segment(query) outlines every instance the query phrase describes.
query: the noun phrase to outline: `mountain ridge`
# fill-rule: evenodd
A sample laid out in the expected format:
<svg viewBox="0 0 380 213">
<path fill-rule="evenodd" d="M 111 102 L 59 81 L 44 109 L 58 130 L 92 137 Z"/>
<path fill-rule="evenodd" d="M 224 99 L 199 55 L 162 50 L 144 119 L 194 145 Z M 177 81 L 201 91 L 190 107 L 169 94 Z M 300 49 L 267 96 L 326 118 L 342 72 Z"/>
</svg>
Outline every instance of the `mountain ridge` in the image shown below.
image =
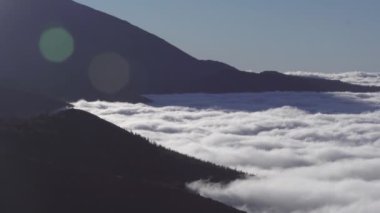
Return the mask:
<svg viewBox="0 0 380 213">
<path fill-rule="evenodd" d="M 80 99 L 97 100 L 142 102 L 148 101 L 138 94 L 196 93 L 201 92 L 208 93 L 241 92 L 284 91 L 338 91 L 367 92 L 380 91 L 380 87 L 368 87 L 321 79 L 311 79 L 286 75 L 278 73 L 272 75 L 243 72 L 225 63 L 209 60 L 200 60 L 190 55 L 161 38 L 126 21 L 73 1 L 21 0 L 1 0 L 3 5 L 0 23 L 4 28 L 0 37 L 0 61 L 0 86 L 46 95 L 64 100 L 75 101 Z M 53 42 L 62 39 L 73 46 L 71 51 Z M 43 39 L 46 34 L 53 37 L 47 41 L 52 42 L 45 44 Z M 55 30 L 62 34 L 47 34 Z M 52 59 L 58 61 L 48 61 Z"/>
<path fill-rule="evenodd" d="M 244 174 L 233 170 L 208 163 L 185 156 L 153 144 L 149 142 L 141 136 L 130 133 L 87 112 L 71 109 L 48 115 L 42 115 L 28 119 L 6 120 L 0 119 L 0 168 L 3 174 L 0 178 L 1 191 L 0 212 L 7 212 L 79 212 L 134 212 L 149 213 L 157 211 L 170 212 L 211 212 L 236 213 L 241 212 L 225 205 L 202 197 L 189 191 L 186 187 L 186 183 L 202 179 L 208 179 L 212 181 L 230 181 L 243 176 Z"/>
<path fill-rule="evenodd" d="M 203 197 L 187 189 L 185 184 L 201 179 L 205 179 L 217 182 L 227 182 L 244 177 L 244 173 L 186 156 L 157 145 L 145 138 L 130 132 L 87 112 L 73 109 L 70 104 L 51 98 L 24 92 L 0 88 L 0 98 L 2 102 L 0 106 L 0 169 L 3 173 L 0 177 L 0 212 L 30 212 L 35 213 L 62 212 L 132 212 L 151 213 L 159 210 L 165 212 L 208 212 L 235 213 L 242 212 L 223 204 Z"/>
</svg>

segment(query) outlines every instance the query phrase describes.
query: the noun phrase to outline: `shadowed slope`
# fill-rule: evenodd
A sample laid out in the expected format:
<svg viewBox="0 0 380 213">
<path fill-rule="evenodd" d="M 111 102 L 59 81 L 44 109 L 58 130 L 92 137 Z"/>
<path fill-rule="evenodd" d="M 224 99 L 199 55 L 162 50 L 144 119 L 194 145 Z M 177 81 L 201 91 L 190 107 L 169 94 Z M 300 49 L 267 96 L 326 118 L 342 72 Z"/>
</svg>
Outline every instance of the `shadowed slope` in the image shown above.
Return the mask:
<svg viewBox="0 0 380 213">
<path fill-rule="evenodd" d="M 143 138 L 125 131 L 88 113 L 75 110 L 67 110 L 51 116 L 44 116 L 24 121 L 0 121 L 0 168 L 3 174 L 0 179 L 1 189 L 1 212 L 80 212 L 216 212 L 239 212 L 233 209 L 191 193 L 186 190 L 184 183 L 200 179 L 209 179 L 213 181 L 228 181 L 241 177 L 243 174 L 184 156 L 157 146 L 153 145 Z"/>
<path fill-rule="evenodd" d="M 14 90 L 4 89 L 6 88 L 0 88 L 0 102 L 1 100 L 0 109 L 0 118 L 20 118 L 29 117 L 52 112 L 69 107 L 70 105 L 62 101 L 57 100 L 42 96 L 29 93 L 22 92 Z"/>
</svg>

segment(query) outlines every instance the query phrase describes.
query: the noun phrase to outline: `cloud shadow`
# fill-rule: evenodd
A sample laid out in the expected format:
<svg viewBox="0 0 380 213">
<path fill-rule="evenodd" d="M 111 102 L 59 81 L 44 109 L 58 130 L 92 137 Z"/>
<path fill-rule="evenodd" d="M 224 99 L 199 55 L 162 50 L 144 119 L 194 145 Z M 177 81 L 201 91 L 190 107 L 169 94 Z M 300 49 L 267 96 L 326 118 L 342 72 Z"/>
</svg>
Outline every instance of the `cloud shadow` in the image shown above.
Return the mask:
<svg viewBox="0 0 380 213">
<path fill-rule="evenodd" d="M 228 94 L 184 94 L 162 95 L 148 95 L 147 97 L 154 101 L 150 104 L 155 107 L 176 106 L 188 107 L 198 109 L 216 109 L 230 111 L 243 111 L 250 112 L 263 111 L 274 108 L 278 108 L 287 106 L 294 107 L 312 113 L 334 114 L 338 113 L 347 114 L 356 114 L 378 110 L 380 109 L 380 104 L 374 101 L 380 97 L 380 93 L 329 93 L 307 92 L 266 92 L 262 93 L 250 93 Z"/>
</svg>

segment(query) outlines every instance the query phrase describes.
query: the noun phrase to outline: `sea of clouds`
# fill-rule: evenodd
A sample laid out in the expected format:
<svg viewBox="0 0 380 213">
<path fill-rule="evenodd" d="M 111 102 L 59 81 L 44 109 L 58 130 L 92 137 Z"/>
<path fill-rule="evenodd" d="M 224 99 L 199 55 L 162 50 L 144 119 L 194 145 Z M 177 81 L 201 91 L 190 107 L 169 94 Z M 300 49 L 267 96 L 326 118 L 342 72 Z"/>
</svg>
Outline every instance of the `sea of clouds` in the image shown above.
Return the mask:
<svg viewBox="0 0 380 213">
<path fill-rule="evenodd" d="M 187 184 L 189 188 L 205 196 L 225 203 L 248 212 L 273 213 L 299 213 L 346 212 L 350 213 L 365 212 L 378 212 L 380 208 L 380 93 L 317 93 L 271 92 L 269 93 L 212 94 L 151 95 L 152 105 L 139 104 L 79 101 L 74 104 L 76 108 L 88 111 L 131 131 L 138 133 L 161 145 L 198 158 L 245 171 L 256 175 L 224 185 L 203 180 Z M 358 72 L 339 74 L 322 74 L 297 72 L 293 74 L 336 79 L 363 84 L 380 85 L 380 76 L 376 74 Z"/>
</svg>

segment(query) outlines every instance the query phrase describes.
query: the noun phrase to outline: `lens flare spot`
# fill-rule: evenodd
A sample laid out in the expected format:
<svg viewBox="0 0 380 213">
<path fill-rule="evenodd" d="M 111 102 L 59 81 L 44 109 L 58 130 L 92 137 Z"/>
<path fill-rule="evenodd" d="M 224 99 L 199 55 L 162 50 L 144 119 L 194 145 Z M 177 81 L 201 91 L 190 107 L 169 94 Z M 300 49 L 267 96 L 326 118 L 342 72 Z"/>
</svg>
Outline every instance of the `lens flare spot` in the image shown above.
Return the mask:
<svg viewBox="0 0 380 213">
<path fill-rule="evenodd" d="M 74 40 L 72 36 L 68 31 L 61 27 L 55 27 L 47 29 L 43 32 L 40 38 L 39 44 L 39 48 L 42 55 L 45 59 L 51 62 L 60 63 L 66 61 L 74 52 Z"/>
<path fill-rule="evenodd" d="M 124 88 L 128 84 L 129 80 L 129 74 L 130 66 L 127 60 L 118 54 L 113 52 L 108 52 L 110 53 L 105 53 L 98 55 L 94 57 L 90 64 L 89 71 L 89 77 L 92 84 L 98 91 L 108 94 L 114 94 L 118 92 Z"/>
</svg>

